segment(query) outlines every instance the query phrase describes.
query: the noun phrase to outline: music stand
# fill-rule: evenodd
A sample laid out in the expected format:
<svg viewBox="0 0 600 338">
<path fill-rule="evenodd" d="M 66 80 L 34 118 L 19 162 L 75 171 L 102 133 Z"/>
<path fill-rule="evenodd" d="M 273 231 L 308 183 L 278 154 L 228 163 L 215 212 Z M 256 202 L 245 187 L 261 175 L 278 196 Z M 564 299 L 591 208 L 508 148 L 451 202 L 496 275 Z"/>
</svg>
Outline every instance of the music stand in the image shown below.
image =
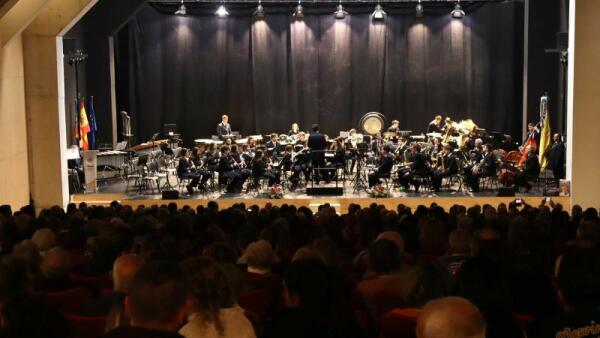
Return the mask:
<svg viewBox="0 0 600 338">
<path fill-rule="evenodd" d="M 127 112 L 126 111 L 122 111 L 120 112 L 122 119 L 122 135 L 125 139 L 127 141 L 127 145 L 130 147 L 132 146 L 131 142 L 131 138 L 134 136 L 131 131 L 131 119 Z"/>
</svg>

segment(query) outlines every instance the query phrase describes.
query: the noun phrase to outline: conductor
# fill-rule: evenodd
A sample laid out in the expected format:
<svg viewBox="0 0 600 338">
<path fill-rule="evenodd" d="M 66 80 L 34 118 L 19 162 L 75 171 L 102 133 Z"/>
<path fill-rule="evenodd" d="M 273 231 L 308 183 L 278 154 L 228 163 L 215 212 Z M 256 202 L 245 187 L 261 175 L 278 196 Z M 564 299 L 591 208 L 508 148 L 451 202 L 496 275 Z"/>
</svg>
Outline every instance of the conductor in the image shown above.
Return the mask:
<svg viewBox="0 0 600 338">
<path fill-rule="evenodd" d="M 326 139 L 324 134 L 320 133 L 320 129 L 318 124 L 313 124 L 312 128 L 312 132 L 309 136 L 308 141 L 308 148 L 310 149 L 311 153 L 312 164 L 313 168 L 321 168 L 325 166 L 325 151 L 327 144 Z M 319 176 L 317 170 L 315 179 L 318 184 Z"/>
<path fill-rule="evenodd" d="M 231 127 L 229 123 L 228 122 L 228 115 L 224 114 L 223 116 L 222 114 L 222 119 L 221 123 L 218 124 L 216 130 L 218 135 L 220 139 L 224 139 L 226 135 L 227 136 L 231 135 Z"/>
</svg>

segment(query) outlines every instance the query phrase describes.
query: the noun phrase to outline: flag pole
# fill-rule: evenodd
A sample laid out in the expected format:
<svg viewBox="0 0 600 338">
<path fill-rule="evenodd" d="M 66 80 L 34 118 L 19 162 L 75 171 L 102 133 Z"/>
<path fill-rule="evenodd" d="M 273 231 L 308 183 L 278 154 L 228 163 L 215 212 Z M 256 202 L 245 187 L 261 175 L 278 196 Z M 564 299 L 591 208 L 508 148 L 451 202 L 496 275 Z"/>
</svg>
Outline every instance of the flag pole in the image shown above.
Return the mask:
<svg viewBox="0 0 600 338">
<path fill-rule="evenodd" d="M 80 99 L 81 97 L 79 87 L 79 73 L 78 68 L 79 64 L 83 63 L 88 57 L 88 56 L 82 49 L 78 49 L 71 53 L 66 55 L 69 65 L 73 66 L 75 71 L 76 100 L 77 102 L 76 117 L 75 122 L 76 120 L 76 125 L 79 137 L 78 145 L 79 147 L 83 136 L 82 135 L 82 130 L 80 122 Z"/>
</svg>

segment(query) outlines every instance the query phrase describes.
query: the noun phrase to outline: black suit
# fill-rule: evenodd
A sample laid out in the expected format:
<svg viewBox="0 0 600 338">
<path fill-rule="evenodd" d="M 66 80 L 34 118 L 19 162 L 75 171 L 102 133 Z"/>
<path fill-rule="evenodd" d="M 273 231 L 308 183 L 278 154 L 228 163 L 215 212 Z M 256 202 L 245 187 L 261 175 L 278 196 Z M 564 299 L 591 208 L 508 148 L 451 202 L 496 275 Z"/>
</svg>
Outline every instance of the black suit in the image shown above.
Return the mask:
<svg viewBox="0 0 600 338">
<path fill-rule="evenodd" d="M 465 171 L 466 181 L 471 187 L 474 192 L 479 192 L 479 182 L 481 177 L 488 177 L 495 176 L 497 171 L 496 160 L 496 156 L 491 152 L 483 154 L 483 164 L 479 173 L 474 173 L 472 171 L 470 167 Z"/>
<path fill-rule="evenodd" d="M 373 173 L 369 174 L 368 181 L 369 179 L 369 187 L 371 187 L 378 183 L 380 179 L 385 177 L 389 178 L 392 170 L 394 160 L 392 156 L 387 154 L 380 159 L 380 163 L 377 169 Z"/>
<path fill-rule="evenodd" d="M 428 126 L 427 133 L 433 133 L 433 132 L 437 133 L 441 133 L 442 131 L 442 127 L 434 122 L 432 121 Z"/>
<path fill-rule="evenodd" d="M 235 160 L 228 155 L 222 155 L 219 162 L 218 170 L 220 174 L 220 183 L 224 183 L 228 180 L 227 184 L 226 191 L 229 192 L 241 191 L 243 185 L 245 181 L 249 175 L 246 170 L 241 170 L 234 168 L 231 162 Z"/>
<path fill-rule="evenodd" d="M 444 165 L 443 171 L 441 168 L 433 173 L 432 178 L 432 185 L 435 191 L 439 191 L 443 178 L 455 175 L 458 173 L 458 163 L 455 156 L 452 154 L 448 154 L 442 158 Z"/>
<path fill-rule="evenodd" d="M 272 170 L 269 170 L 266 162 L 262 159 L 260 160 L 254 160 L 252 164 L 252 173 L 255 179 L 257 180 L 262 177 L 268 178 L 269 182 L 268 183 L 269 186 L 280 183 L 280 181 L 278 173 Z"/>
<path fill-rule="evenodd" d="M 326 148 L 327 144 L 324 133 L 316 132 L 309 135 L 308 142 L 308 146 L 311 151 L 311 159 L 313 168 L 321 168 L 325 166 L 325 155 L 324 151 Z M 315 178 L 318 182 L 320 176 L 318 170 L 315 174 Z"/>
<path fill-rule="evenodd" d="M 529 155 L 524 163 L 522 172 L 517 172 L 515 176 L 515 186 L 520 187 L 526 187 L 528 191 L 531 187 L 527 181 L 533 180 L 538 177 L 540 172 L 540 168 L 539 159 L 537 155 L 533 154 L 534 155 Z"/>
<path fill-rule="evenodd" d="M 217 126 L 216 132 L 217 130 L 217 135 L 221 138 L 223 138 L 224 135 L 230 135 L 231 133 L 231 127 L 229 123 L 224 124 L 223 122 L 219 123 Z"/>
<path fill-rule="evenodd" d="M 427 157 L 424 153 L 417 152 L 413 153 L 409 156 L 409 162 L 413 163 L 408 171 L 398 172 L 398 180 L 400 184 L 404 186 L 407 191 L 410 184 L 414 185 L 417 192 L 420 185 L 420 179 L 424 177 L 428 177 L 430 173 L 427 164 Z"/>
<path fill-rule="evenodd" d="M 554 177 L 557 183 L 559 183 L 559 180 L 565 178 L 565 147 L 563 141 L 558 141 L 553 144 L 549 151 L 548 156 L 549 165 L 553 172 Z"/>
</svg>

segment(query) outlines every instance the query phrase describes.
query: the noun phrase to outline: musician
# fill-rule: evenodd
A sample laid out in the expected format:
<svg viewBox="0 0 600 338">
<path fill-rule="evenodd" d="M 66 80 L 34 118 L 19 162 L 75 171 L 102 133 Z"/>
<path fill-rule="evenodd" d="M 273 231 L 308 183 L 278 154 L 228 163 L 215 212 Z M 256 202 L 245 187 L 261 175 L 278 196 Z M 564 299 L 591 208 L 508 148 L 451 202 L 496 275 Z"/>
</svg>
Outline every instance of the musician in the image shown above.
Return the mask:
<svg viewBox="0 0 600 338">
<path fill-rule="evenodd" d="M 300 145 L 305 146 L 306 141 L 306 133 L 302 131 L 297 134 L 297 141 L 295 143 L 296 145 Z"/>
<path fill-rule="evenodd" d="M 293 164 L 292 156 L 293 154 L 293 146 L 291 145 L 286 145 L 282 154 L 282 158 L 277 169 L 281 172 L 285 172 L 290 171 Z"/>
<path fill-rule="evenodd" d="M 490 144 L 486 144 L 483 148 L 484 150 L 483 157 L 479 163 L 478 163 L 469 170 L 465 170 L 466 182 L 471 187 L 473 192 L 479 192 L 479 184 L 480 178 L 485 177 L 495 176 L 497 168 L 496 161 L 496 156 L 494 155 L 492 146 Z"/>
<path fill-rule="evenodd" d="M 452 145 L 447 144 L 443 146 L 441 154 L 440 153 L 442 166 L 437 168 L 432 175 L 432 185 L 435 192 L 439 192 L 442 181 L 444 177 L 449 177 L 458 174 L 458 163 L 456 158 L 452 151 Z"/>
<path fill-rule="evenodd" d="M 249 174 L 247 171 L 238 169 L 234 166 L 235 160 L 231 157 L 230 150 L 229 146 L 221 146 L 221 156 L 219 160 L 218 171 L 223 178 L 224 178 L 223 183 L 228 179 L 226 190 L 227 193 L 241 192 L 244 182 L 248 178 Z"/>
<path fill-rule="evenodd" d="M 523 170 L 515 174 L 515 185 L 517 188 L 521 187 L 525 187 L 528 193 L 532 187 L 528 182 L 535 179 L 540 175 L 540 168 L 539 159 L 536 153 L 536 148 L 529 148 L 526 161 L 525 161 L 523 166 Z"/>
<path fill-rule="evenodd" d="M 380 153 L 380 149 L 384 146 L 384 142 L 382 138 L 382 136 L 380 132 L 377 132 L 373 139 L 372 138 L 371 147 L 371 152 L 372 150 L 375 154 L 379 154 Z"/>
<path fill-rule="evenodd" d="M 186 186 L 187 191 L 191 196 L 194 192 L 194 188 L 197 187 L 203 189 L 200 187 L 205 187 L 206 183 L 211 176 L 211 172 L 207 170 L 203 169 L 197 169 L 191 161 L 187 157 L 187 150 L 185 148 L 181 150 L 179 162 L 177 168 L 177 174 L 179 178 L 191 178 L 191 182 Z"/>
<path fill-rule="evenodd" d="M 526 138 L 523 143 L 523 146 L 527 146 L 529 144 L 533 144 L 533 145 L 537 150 L 540 140 L 540 131 L 537 125 L 532 122 L 530 122 L 527 127 L 528 129 Z"/>
<path fill-rule="evenodd" d="M 224 114 L 223 116 L 222 114 L 222 119 L 221 123 L 218 124 L 216 129 L 217 133 L 217 134 L 221 139 L 225 139 L 225 136 L 231 135 L 232 131 L 231 132 L 231 127 L 228 121 L 228 115 Z"/>
<path fill-rule="evenodd" d="M 442 133 L 443 129 L 442 120 L 442 116 L 440 115 L 436 115 L 438 116 L 435 116 L 434 120 L 430 122 L 427 129 L 427 133 Z"/>
<path fill-rule="evenodd" d="M 273 132 L 270 136 L 269 140 L 267 141 L 265 145 L 269 151 L 273 151 L 277 148 L 278 144 L 278 134 L 274 133 Z"/>
<path fill-rule="evenodd" d="M 241 156 L 243 159 L 245 163 L 251 163 L 255 155 L 254 150 L 253 148 L 246 144 L 247 145 L 242 145 L 242 152 Z"/>
<path fill-rule="evenodd" d="M 398 176 L 398 180 L 401 185 L 404 186 L 405 190 L 409 190 L 409 185 L 412 184 L 415 188 L 415 192 L 418 192 L 420 185 L 420 178 L 424 177 L 428 177 L 430 170 L 428 165 L 427 156 L 421 152 L 421 148 L 419 144 L 416 143 L 411 146 L 411 153 L 409 159 L 410 166 L 408 170 L 399 171 Z"/>
<path fill-rule="evenodd" d="M 554 179 L 557 186 L 559 186 L 560 180 L 565 178 L 565 157 L 566 159 L 565 151 L 565 147 L 562 138 L 561 134 L 557 133 L 553 135 L 553 143 L 548 153 L 548 163 L 553 173 Z"/>
<path fill-rule="evenodd" d="M 292 189 L 294 189 L 298 186 L 300 179 L 300 175 L 304 174 L 305 179 L 308 180 L 310 176 L 310 172 L 312 168 L 311 161 L 310 157 L 307 154 L 307 149 L 303 149 L 296 153 L 294 158 L 293 163 L 291 167 L 292 174 L 289 179 L 292 184 Z"/>
<path fill-rule="evenodd" d="M 370 189 L 375 185 L 380 183 L 380 179 L 385 177 L 389 178 L 391 174 L 392 169 L 394 160 L 392 155 L 390 153 L 390 147 L 386 145 L 381 148 L 380 154 L 379 165 L 375 171 L 369 174 L 368 181 Z"/>
<path fill-rule="evenodd" d="M 276 170 L 270 169 L 264 157 L 263 152 L 259 150 L 256 154 L 252 162 L 252 174 L 255 180 L 257 180 L 262 177 L 268 178 L 268 185 L 272 186 L 280 183 L 279 173 Z"/>
<path fill-rule="evenodd" d="M 398 120 L 394 120 L 391 122 L 391 126 L 390 126 L 387 131 L 390 132 L 398 133 L 400 129 L 399 126 L 399 122 Z"/>
<path fill-rule="evenodd" d="M 324 167 L 325 163 L 325 155 L 324 151 L 327 146 L 327 142 L 326 138 L 324 134 L 320 133 L 320 129 L 318 124 L 314 124 L 312 127 L 312 132 L 309 136 L 308 141 L 308 147 L 311 152 L 311 160 L 313 168 L 320 168 Z M 318 170 L 314 178 L 318 184 L 320 176 Z"/>
<path fill-rule="evenodd" d="M 298 123 L 294 122 L 293 124 L 292 122 L 291 128 L 288 132 L 289 137 L 290 136 L 294 136 L 298 134 L 300 132 Z"/>
</svg>

